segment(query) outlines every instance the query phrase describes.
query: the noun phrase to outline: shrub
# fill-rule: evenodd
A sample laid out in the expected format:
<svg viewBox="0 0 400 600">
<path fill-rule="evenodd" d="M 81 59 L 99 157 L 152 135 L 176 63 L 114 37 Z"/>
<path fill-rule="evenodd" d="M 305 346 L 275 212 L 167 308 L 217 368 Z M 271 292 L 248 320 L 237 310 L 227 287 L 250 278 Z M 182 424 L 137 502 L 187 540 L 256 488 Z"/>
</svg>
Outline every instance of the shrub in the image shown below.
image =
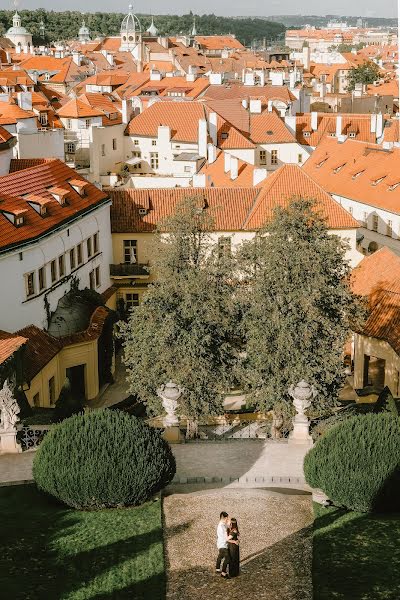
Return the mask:
<svg viewBox="0 0 400 600">
<path fill-rule="evenodd" d="M 354 416 L 375 412 L 373 404 L 368 404 L 356 403 L 354 402 L 338 410 L 333 414 L 327 417 L 316 420 L 312 423 L 311 434 L 314 442 L 316 442 L 320 437 L 324 435 L 333 427 L 341 423 Z"/>
<path fill-rule="evenodd" d="M 55 497 L 69 506 L 79 509 L 95 509 L 140 504 L 147 500 L 171 481 L 175 473 L 175 460 L 169 446 L 160 436 L 158 432 L 136 418 L 119 411 L 102 410 L 83 415 L 75 415 L 55 426 L 47 435 L 39 447 L 34 460 L 33 469 L 34 478 L 39 489 Z"/>
<path fill-rule="evenodd" d="M 312 487 L 322 489 L 334 503 L 356 511 L 366 512 L 377 510 L 400 510 L 400 418 L 387 414 L 370 414 L 352 417 L 329 430 L 306 455 L 304 465 L 306 481 Z"/>
</svg>

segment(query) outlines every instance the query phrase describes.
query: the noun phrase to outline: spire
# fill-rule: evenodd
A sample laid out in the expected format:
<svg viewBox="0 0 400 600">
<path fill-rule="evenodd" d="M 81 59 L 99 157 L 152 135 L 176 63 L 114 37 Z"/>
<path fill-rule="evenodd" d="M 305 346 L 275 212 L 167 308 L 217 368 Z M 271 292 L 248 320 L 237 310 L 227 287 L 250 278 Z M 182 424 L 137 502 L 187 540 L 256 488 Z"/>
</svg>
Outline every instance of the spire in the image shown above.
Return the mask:
<svg viewBox="0 0 400 600">
<path fill-rule="evenodd" d="M 152 17 L 152 21 L 150 26 L 148 29 L 148 33 L 153 37 L 158 35 L 158 30 L 155 25 L 154 22 L 154 17 Z"/>
<path fill-rule="evenodd" d="M 194 38 L 197 34 L 196 23 L 196 17 L 195 16 L 193 22 L 193 26 L 191 34 Z"/>
</svg>

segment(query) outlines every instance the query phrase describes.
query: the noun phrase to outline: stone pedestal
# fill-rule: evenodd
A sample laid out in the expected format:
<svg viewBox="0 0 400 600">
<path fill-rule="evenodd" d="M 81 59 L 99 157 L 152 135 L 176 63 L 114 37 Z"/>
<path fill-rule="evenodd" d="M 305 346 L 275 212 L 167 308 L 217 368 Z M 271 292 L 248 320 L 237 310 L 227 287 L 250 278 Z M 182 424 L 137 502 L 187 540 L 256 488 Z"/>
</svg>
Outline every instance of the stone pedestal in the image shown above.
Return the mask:
<svg viewBox="0 0 400 600">
<path fill-rule="evenodd" d="M 311 404 L 312 399 L 315 395 L 315 390 L 306 382 L 303 380 L 295 386 L 290 386 L 288 393 L 293 399 L 293 404 L 296 411 L 296 415 L 293 419 L 293 429 L 289 436 L 289 444 L 293 444 L 306 445 L 310 447 L 313 445 L 312 437 L 309 433 L 309 421 L 305 413 Z"/>
<path fill-rule="evenodd" d="M 299 423 L 294 425 L 293 431 L 290 433 L 288 441 L 289 445 L 306 445 L 311 448 L 313 446 L 313 442 L 312 438 L 309 434 L 309 427 L 308 423 Z"/>
<path fill-rule="evenodd" d="M 22 448 L 18 443 L 16 437 L 16 431 L 11 431 L 9 432 L 0 432 L 0 454 L 11 453 L 22 453 Z"/>
<path fill-rule="evenodd" d="M 167 442 L 171 444 L 175 444 L 182 443 L 184 440 L 183 436 L 178 426 L 173 426 L 169 427 L 166 427 L 166 428 L 163 434 L 163 437 Z"/>
</svg>

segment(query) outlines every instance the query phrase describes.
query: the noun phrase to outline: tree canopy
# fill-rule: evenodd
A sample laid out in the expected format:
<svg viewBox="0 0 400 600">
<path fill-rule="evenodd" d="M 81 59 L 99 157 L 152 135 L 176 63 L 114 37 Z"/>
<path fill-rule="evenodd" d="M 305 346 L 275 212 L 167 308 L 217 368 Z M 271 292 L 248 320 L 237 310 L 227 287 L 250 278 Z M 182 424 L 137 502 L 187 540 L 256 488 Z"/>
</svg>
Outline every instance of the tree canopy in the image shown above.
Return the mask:
<svg viewBox="0 0 400 600">
<path fill-rule="evenodd" d="M 354 90 L 357 83 L 361 83 L 365 85 L 371 84 L 375 81 L 380 78 L 380 69 L 378 65 L 370 61 L 367 61 L 362 64 L 358 66 L 351 69 L 349 73 L 348 81 L 349 81 L 347 90 L 351 91 Z"/>
<path fill-rule="evenodd" d="M 236 19 L 208 14 L 210 15 L 196 15 L 196 27 L 199 35 L 225 34 L 234 33 L 243 44 L 248 45 L 253 41 L 265 38 L 272 40 L 282 39 L 286 28 L 281 24 L 257 18 Z M 78 11 L 70 11 L 58 12 L 40 9 L 32 11 L 24 10 L 20 11 L 23 25 L 33 34 L 34 43 L 44 43 L 40 36 L 40 23 L 43 19 L 45 26 L 45 38 L 46 42 L 61 40 L 76 39 L 81 26 L 83 15 Z M 125 15 L 121 13 L 109 12 L 85 13 L 86 25 L 90 28 L 93 38 L 99 35 L 119 35 L 121 23 Z M 173 35 L 183 32 L 189 34 L 193 26 L 194 13 L 183 15 L 154 15 L 155 22 L 160 34 Z M 1 10 L 0 15 L 0 23 L 6 31 L 12 24 L 13 11 Z M 150 26 L 152 15 L 138 15 L 144 32 Z"/>
<path fill-rule="evenodd" d="M 210 232 L 213 227 L 213 219 L 201 198 L 189 198 L 178 206 L 176 213 L 161 224 L 154 247 L 154 264 L 157 280 L 149 289 L 140 306 L 134 309 L 128 323 L 123 329 L 125 356 L 131 392 L 144 401 L 152 414 L 162 414 L 161 402 L 157 395 L 157 388 L 171 380 L 185 389 L 180 402 L 180 413 L 194 419 L 202 415 L 221 413 L 223 409 L 222 398 L 230 386 L 236 354 L 232 340 L 234 336 L 235 306 L 233 291 L 231 255 L 222 244 L 212 247 Z"/>
<path fill-rule="evenodd" d="M 289 400 L 287 393 L 289 386 L 303 379 L 314 385 L 318 392 L 316 400 L 321 405 L 334 402 L 343 379 L 343 349 L 351 330 L 351 321 L 359 314 L 358 304 L 348 285 L 349 266 L 345 259 L 345 246 L 339 237 L 329 234 L 325 223 L 311 200 L 294 200 L 285 208 L 280 207 L 275 210 L 274 217 L 254 239 L 244 244 L 240 259 L 246 268 L 248 285 L 245 300 L 242 329 L 245 341 L 246 353 L 242 367 L 242 376 L 247 390 L 261 409 L 269 409 L 282 400 Z"/>
</svg>

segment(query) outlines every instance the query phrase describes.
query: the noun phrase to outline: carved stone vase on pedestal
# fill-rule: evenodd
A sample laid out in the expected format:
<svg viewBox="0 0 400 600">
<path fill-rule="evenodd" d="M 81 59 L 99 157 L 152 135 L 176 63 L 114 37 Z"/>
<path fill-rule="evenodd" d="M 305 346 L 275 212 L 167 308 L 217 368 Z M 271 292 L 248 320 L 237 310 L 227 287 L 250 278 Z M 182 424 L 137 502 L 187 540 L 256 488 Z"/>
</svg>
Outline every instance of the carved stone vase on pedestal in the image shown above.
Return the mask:
<svg viewBox="0 0 400 600">
<path fill-rule="evenodd" d="M 296 386 L 291 385 L 288 391 L 289 395 L 293 398 L 293 404 L 296 410 L 296 415 L 293 419 L 293 429 L 289 436 L 288 444 L 296 444 L 312 446 L 312 438 L 309 432 L 309 420 L 305 414 L 305 412 L 310 406 L 312 401 L 316 394 L 316 390 L 305 381 L 301 380 Z"/>
<path fill-rule="evenodd" d="M 8 381 L 6 379 L 0 392 L 0 453 L 20 453 L 22 450 L 16 439 L 17 433 L 16 425 L 19 419 L 18 415 L 20 411 L 19 405 L 13 395 L 13 392 Z"/>
<path fill-rule="evenodd" d="M 183 390 L 177 385 L 171 381 L 170 381 L 158 389 L 157 394 L 161 399 L 166 415 L 163 419 L 163 424 L 165 428 L 164 439 L 170 443 L 179 443 L 183 440 L 179 427 L 179 419 L 176 413 L 178 405 L 178 401 L 182 394 Z"/>
</svg>

